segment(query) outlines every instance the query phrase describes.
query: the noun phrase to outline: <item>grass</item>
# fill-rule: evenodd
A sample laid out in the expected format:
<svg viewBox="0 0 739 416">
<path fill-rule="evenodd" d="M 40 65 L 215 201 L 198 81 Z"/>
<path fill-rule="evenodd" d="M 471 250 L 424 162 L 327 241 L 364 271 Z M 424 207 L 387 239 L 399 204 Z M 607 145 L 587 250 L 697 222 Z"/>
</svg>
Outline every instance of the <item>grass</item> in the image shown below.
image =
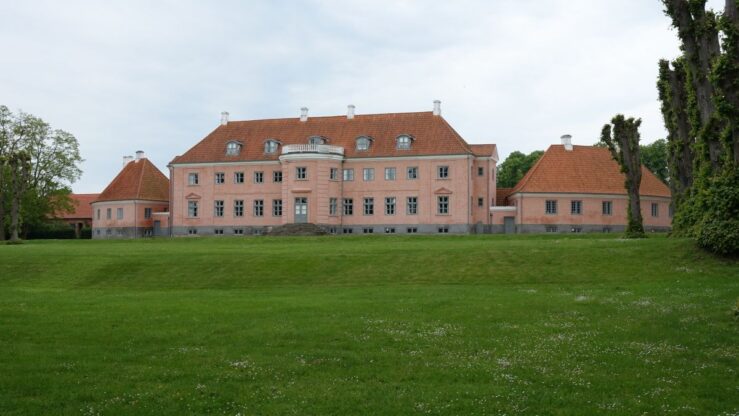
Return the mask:
<svg viewBox="0 0 739 416">
<path fill-rule="evenodd" d="M 241 238 L 128 241 L 52 241 L 0 247 L 0 414 L 150 415 L 173 414 L 508 414 L 594 415 L 675 414 L 739 415 L 739 321 L 733 316 L 739 291 L 739 264 L 696 251 L 690 241 L 658 237 L 635 241 L 600 235 L 568 236 Z"/>
</svg>

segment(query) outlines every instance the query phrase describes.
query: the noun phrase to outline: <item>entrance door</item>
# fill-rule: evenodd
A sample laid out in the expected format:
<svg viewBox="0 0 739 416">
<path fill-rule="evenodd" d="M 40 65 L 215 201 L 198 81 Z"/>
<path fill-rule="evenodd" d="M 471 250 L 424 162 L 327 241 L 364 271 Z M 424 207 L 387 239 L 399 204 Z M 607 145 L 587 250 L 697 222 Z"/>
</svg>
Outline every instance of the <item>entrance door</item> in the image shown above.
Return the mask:
<svg viewBox="0 0 739 416">
<path fill-rule="evenodd" d="M 154 225 L 153 230 L 154 237 L 155 236 L 160 236 L 161 234 L 161 223 L 159 220 L 155 220 L 153 224 Z"/>
<path fill-rule="evenodd" d="M 504 217 L 504 230 L 505 234 L 511 234 L 515 233 L 515 217 Z"/>
<path fill-rule="evenodd" d="M 307 223 L 308 219 L 308 199 L 305 197 L 299 197 L 295 199 L 295 217 L 294 219 L 295 223 Z"/>
</svg>

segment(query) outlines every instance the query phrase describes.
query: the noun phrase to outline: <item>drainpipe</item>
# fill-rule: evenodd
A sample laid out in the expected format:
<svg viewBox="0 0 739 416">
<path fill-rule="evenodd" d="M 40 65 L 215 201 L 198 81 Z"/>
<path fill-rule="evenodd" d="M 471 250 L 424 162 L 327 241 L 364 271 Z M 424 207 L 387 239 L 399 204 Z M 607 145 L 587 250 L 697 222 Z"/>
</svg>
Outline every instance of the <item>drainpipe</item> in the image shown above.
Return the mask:
<svg viewBox="0 0 739 416">
<path fill-rule="evenodd" d="M 174 175 L 174 168 L 171 164 L 169 167 L 170 172 L 169 179 L 169 201 L 168 208 L 169 212 L 168 221 L 168 231 L 169 237 L 173 237 L 173 203 L 174 195 L 173 191 Z"/>
</svg>

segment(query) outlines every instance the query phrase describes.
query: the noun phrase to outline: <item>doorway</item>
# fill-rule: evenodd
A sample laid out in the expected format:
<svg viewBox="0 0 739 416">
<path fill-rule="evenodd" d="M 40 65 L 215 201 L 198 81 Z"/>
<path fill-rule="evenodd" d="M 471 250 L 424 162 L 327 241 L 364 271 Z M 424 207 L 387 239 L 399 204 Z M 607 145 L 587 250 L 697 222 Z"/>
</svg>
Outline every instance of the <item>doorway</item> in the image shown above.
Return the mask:
<svg viewBox="0 0 739 416">
<path fill-rule="evenodd" d="M 308 219 L 308 197 L 296 197 L 295 200 L 295 217 L 294 219 L 295 223 L 307 223 Z"/>
</svg>

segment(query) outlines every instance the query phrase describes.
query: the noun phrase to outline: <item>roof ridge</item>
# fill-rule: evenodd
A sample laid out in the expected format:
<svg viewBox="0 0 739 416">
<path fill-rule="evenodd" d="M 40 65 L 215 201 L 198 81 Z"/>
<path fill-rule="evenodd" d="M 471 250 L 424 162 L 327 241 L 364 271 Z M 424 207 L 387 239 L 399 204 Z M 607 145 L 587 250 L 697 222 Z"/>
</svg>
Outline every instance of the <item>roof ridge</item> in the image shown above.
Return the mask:
<svg viewBox="0 0 739 416">
<path fill-rule="evenodd" d="M 142 197 L 141 196 L 141 188 L 145 174 L 145 169 L 146 171 L 147 166 L 146 162 L 149 160 L 145 158 L 139 160 L 143 163 L 142 164 L 139 175 L 138 182 L 138 183 L 135 195 L 138 198 Z"/>
<path fill-rule="evenodd" d="M 362 118 L 374 116 L 402 115 L 425 114 L 431 114 L 432 111 L 414 111 L 409 112 L 395 112 L 377 113 L 359 114 L 355 114 L 354 118 Z M 251 119 L 241 120 L 231 120 L 227 123 L 242 123 L 260 121 L 283 121 L 288 120 L 299 121 L 300 117 L 279 117 L 277 118 Z M 308 116 L 308 121 L 315 119 L 344 118 L 348 116 L 339 114 L 338 115 L 318 116 Z"/>
</svg>

